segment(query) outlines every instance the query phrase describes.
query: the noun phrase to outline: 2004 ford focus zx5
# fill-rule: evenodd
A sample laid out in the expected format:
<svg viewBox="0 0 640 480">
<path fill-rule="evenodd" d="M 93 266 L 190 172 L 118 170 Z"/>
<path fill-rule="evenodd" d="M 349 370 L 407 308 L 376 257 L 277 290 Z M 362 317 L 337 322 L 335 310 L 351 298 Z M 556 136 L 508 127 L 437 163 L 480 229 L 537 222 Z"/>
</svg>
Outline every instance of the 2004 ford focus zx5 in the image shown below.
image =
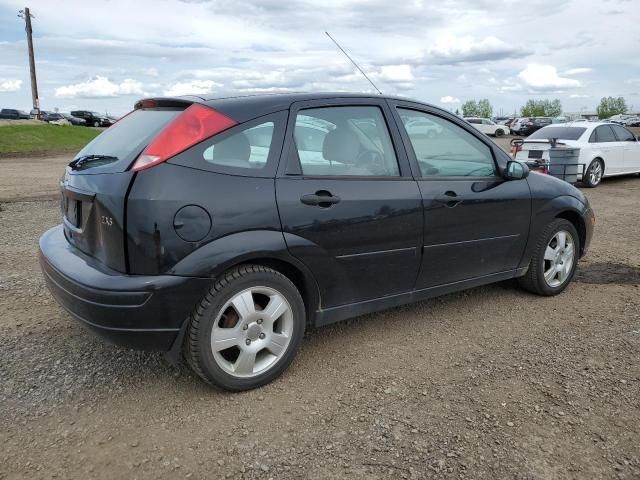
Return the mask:
<svg viewBox="0 0 640 480">
<path fill-rule="evenodd" d="M 163 350 L 174 360 L 183 356 L 203 380 L 232 391 L 254 388 L 273 380 L 289 366 L 300 346 L 306 326 L 319 325 L 488 283 L 517 277 L 523 288 L 540 295 L 559 295 L 572 280 L 578 259 L 588 251 L 595 218 L 584 194 L 566 182 L 530 171 L 465 121 L 439 108 L 399 98 L 344 94 L 287 94 L 213 99 L 191 97 L 146 99 L 137 103 L 134 110 L 86 146 L 67 167 L 61 184 L 63 223 L 41 235 L 39 260 L 51 293 L 76 319 L 112 342 L 137 348 Z"/>
</svg>

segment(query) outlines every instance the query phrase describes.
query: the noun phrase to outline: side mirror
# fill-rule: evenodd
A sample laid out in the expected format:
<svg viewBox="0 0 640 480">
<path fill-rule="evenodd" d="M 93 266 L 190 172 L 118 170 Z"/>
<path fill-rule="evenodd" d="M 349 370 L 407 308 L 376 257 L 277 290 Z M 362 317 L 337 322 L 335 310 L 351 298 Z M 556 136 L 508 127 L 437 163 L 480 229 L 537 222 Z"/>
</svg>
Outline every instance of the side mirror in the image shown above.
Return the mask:
<svg viewBox="0 0 640 480">
<path fill-rule="evenodd" d="M 508 161 L 505 176 L 506 180 L 519 180 L 524 179 L 528 176 L 530 171 L 528 166 L 526 164 L 516 161 Z"/>
</svg>

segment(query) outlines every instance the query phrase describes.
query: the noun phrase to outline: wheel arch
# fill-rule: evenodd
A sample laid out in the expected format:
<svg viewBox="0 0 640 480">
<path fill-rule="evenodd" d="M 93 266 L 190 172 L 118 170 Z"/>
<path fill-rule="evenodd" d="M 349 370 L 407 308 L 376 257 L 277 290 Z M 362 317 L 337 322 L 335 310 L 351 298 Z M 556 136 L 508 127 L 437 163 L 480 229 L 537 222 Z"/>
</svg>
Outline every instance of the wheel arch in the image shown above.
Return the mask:
<svg viewBox="0 0 640 480">
<path fill-rule="evenodd" d="M 260 230 L 258 231 L 241 232 L 220 238 L 200 247 L 179 262 L 172 268 L 170 273 L 174 275 L 193 276 L 214 279 L 231 269 L 244 264 L 256 264 L 271 268 L 281 273 L 291 280 L 302 295 L 307 312 L 307 319 L 313 323 L 316 311 L 320 306 L 320 291 L 316 280 L 311 271 L 300 261 L 290 253 L 281 231 L 274 231 Z"/>
<path fill-rule="evenodd" d="M 593 161 L 598 160 L 602 163 L 603 171 L 602 175 L 604 177 L 606 169 L 606 162 L 602 155 L 596 155 L 587 166 L 588 167 Z"/>
</svg>

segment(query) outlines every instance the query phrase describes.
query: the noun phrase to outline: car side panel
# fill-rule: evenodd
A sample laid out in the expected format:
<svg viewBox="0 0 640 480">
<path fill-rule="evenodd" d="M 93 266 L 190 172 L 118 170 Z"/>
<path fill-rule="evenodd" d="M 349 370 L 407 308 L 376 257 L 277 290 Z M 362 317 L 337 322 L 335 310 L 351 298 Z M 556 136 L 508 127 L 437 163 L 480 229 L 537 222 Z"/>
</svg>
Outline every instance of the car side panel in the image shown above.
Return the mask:
<svg viewBox="0 0 640 480">
<path fill-rule="evenodd" d="M 181 260 L 209 243 L 235 233 L 265 231 L 280 232 L 280 223 L 275 201 L 274 179 L 247 177 L 209 172 L 168 163 L 164 163 L 137 174 L 127 200 L 127 246 L 130 272 L 137 274 L 154 274 L 168 272 Z M 206 233 L 199 241 L 184 241 L 174 226 L 174 218 L 180 209 L 189 205 L 201 207 L 202 211 L 195 217 L 189 219 L 190 226 Z M 183 270 L 181 274 L 198 275 Z M 259 239 L 260 233 L 253 233 Z"/>
</svg>

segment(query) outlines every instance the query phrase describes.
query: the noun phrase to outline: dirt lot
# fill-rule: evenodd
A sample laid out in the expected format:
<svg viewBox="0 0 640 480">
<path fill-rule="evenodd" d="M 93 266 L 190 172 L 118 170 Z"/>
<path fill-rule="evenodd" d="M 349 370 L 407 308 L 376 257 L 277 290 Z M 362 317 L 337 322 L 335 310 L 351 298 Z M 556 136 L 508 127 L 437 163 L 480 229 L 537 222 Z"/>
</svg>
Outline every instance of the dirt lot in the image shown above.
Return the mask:
<svg viewBox="0 0 640 480">
<path fill-rule="evenodd" d="M 512 283 L 502 283 L 372 315 L 307 333 L 301 354 L 284 376 L 260 390 L 233 395 L 210 389 L 185 368 L 173 369 L 157 354 L 135 352 L 104 344 L 68 317 L 46 291 L 37 266 L 36 243 L 41 232 L 59 222 L 55 185 L 68 156 L 48 159 L 0 160 L 0 329 L 0 479 L 29 478 L 501 478 L 530 479 L 565 478 L 640 478 L 640 184 L 640 177 L 609 180 L 587 193 L 599 220 L 590 255 L 580 263 L 576 281 L 558 298 L 539 298 L 518 290 Z"/>
</svg>

